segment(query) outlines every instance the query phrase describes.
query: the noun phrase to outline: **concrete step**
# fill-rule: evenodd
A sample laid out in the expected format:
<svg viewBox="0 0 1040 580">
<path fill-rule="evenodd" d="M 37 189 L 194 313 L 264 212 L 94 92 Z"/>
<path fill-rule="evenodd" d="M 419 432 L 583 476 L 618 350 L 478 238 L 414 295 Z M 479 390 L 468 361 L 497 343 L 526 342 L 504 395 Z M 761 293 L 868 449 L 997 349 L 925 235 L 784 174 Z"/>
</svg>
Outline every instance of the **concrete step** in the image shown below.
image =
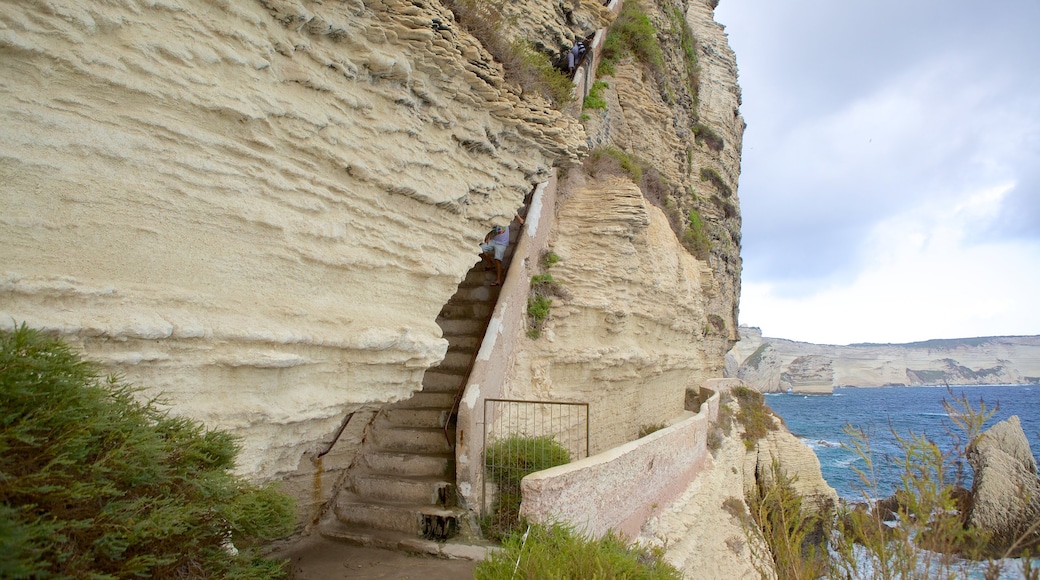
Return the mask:
<svg viewBox="0 0 1040 580">
<path fill-rule="evenodd" d="M 462 511 L 456 508 L 440 508 L 431 506 L 365 501 L 348 494 L 341 494 L 333 510 L 338 521 L 348 526 L 402 532 L 414 537 L 438 537 L 449 538 L 457 532 L 459 519 Z"/>
<path fill-rule="evenodd" d="M 496 546 L 484 543 L 455 543 L 455 540 L 449 541 L 428 539 L 414 535 L 382 529 L 347 525 L 333 518 L 328 518 L 319 528 L 321 535 L 327 538 L 367 547 L 429 555 L 444 558 L 482 561 L 502 549 Z"/>
<path fill-rule="evenodd" d="M 454 404 L 455 393 L 450 391 L 428 391 L 424 390 L 415 393 L 408 399 L 394 404 L 394 408 L 437 408 L 450 409 Z"/>
<path fill-rule="evenodd" d="M 493 310 L 495 305 L 487 301 L 455 301 L 453 300 L 444 306 L 439 315 L 438 321 L 443 320 L 474 319 L 485 320 L 489 318 Z"/>
<path fill-rule="evenodd" d="M 459 372 L 449 369 L 443 369 L 439 367 L 428 369 L 423 377 L 422 388 L 423 392 L 449 392 L 454 393 L 458 391 L 464 383 L 469 373 Z"/>
<path fill-rule="evenodd" d="M 474 352 L 465 350 L 454 350 L 450 349 L 446 352 L 444 360 L 436 367 L 439 370 L 445 370 L 454 371 L 467 374 L 470 368 L 474 358 Z"/>
<path fill-rule="evenodd" d="M 384 410 L 383 416 L 386 421 L 394 426 L 442 428 L 447 424 L 449 409 L 445 407 L 436 407 L 432 408 L 422 407 L 391 407 Z"/>
<path fill-rule="evenodd" d="M 378 449 L 385 451 L 410 452 L 429 454 L 445 454 L 453 451 L 448 442 L 443 429 L 439 428 L 405 427 L 392 427 L 387 424 L 373 429 L 373 437 Z M 450 437 L 454 433 L 449 433 Z"/>
<path fill-rule="evenodd" d="M 485 321 L 474 319 L 438 319 L 437 323 L 440 325 L 444 336 L 481 336 L 485 329 Z"/>
<path fill-rule="evenodd" d="M 494 287 L 489 284 L 494 281 L 493 274 L 487 279 L 478 284 L 468 285 L 464 282 L 458 289 L 453 300 L 469 301 L 473 302 L 484 301 L 491 301 L 496 300 L 501 287 Z"/>
<path fill-rule="evenodd" d="M 444 338 L 448 341 L 449 349 L 465 349 L 474 352 L 478 350 L 483 340 L 483 336 L 479 334 L 464 334 L 458 335 L 444 334 Z"/>
<path fill-rule="evenodd" d="M 455 486 L 442 478 L 434 477 L 419 477 L 370 473 L 356 473 L 350 477 L 351 488 L 357 497 L 366 501 L 402 503 L 448 507 L 456 505 Z"/>
<path fill-rule="evenodd" d="M 424 454 L 385 452 L 372 450 L 365 453 L 364 460 L 367 467 L 373 472 L 398 475 L 454 478 L 455 459 L 453 454 L 428 455 Z"/>
</svg>

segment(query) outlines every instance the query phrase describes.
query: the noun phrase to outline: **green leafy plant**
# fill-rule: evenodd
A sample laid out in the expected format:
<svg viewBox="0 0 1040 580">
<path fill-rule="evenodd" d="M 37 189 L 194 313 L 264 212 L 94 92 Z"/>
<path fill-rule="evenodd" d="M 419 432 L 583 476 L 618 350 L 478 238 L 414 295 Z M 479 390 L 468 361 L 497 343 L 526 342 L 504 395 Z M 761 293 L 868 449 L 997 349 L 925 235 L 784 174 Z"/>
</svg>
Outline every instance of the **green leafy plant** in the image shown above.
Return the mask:
<svg viewBox="0 0 1040 580">
<path fill-rule="evenodd" d="M 597 71 L 597 76 L 610 76 L 614 74 L 616 64 L 624 57 L 630 55 L 651 70 L 656 78 L 664 78 L 664 58 L 657 32 L 642 6 L 637 0 L 625 0 L 619 13 L 609 28 L 604 44 L 600 66 Z"/>
<path fill-rule="evenodd" d="M 531 290 L 528 300 L 528 316 L 530 327 L 527 333 L 529 338 L 536 339 L 540 337 L 544 324 L 548 317 L 552 304 L 552 297 L 557 297 L 565 299 L 569 298 L 569 294 L 554 278 L 551 273 L 543 272 L 532 276 L 530 284 Z M 542 264 L 544 269 L 548 269 L 559 260 L 558 256 L 550 251 L 542 255 Z"/>
<path fill-rule="evenodd" d="M 681 580 L 681 573 L 663 560 L 663 551 L 629 544 L 620 534 L 609 532 L 597 540 L 576 532 L 570 527 L 556 523 L 549 525 L 532 525 L 524 531 L 516 530 L 503 541 L 503 549 L 479 564 L 473 575 L 478 580 L 511 580 L 515 578 L 601 579 Z"/>
<path fill-rule="evenodd" d="M 606 101 L 601 92 L 610 86 L 604 81 L 595 81 L 584 101 L 583 105 L 583 109 L 605 109 L 607 105 Z"/>
<path fill-rule="evenodd" d="M 697 58 L 697 42 L 685 18 L 685 14 L 679 6 L 673 5 L 666 5 L 666 12 L 671 22 L 671 33 L 679 36 L 679 45 L 681 52 L 680 60 L 684 74 L 682 79 L 685 85 L 686 90 L 696 102 L 698 97 L 700 69 Z"/>
<path fill-rule="evenodd" d="M 688 215 L 689 221 L 681 240 L 684 246 L 695 256 L 702 260 L 706 260 L 711 251 L 711 242 L 707 236 L 703 222 L 700 216 L 695 210 L 691 210 Z"/>
<path fill-rule="evenodd" d="M 716 152 L 721 152 L 724 148 L 724 139 L 716 133 L 709 127 L 700 122 L 696 122 L 693 126 L 692 130 L 694 135 L 695 143 L 700 144 L 706 144 L 708 148 Z"/>
<path fill-rule="evenodd" d="M 529 43 L 519 39 L 513 41 L 507 31 L 509 23 L 496 3 L 483 0 L 446 0 L 445 5 L 455 14 L 455 21 L 476 38 L 495 59 L 502 64 L 505 77 L 509 81 L 521 87 L 523 92 L 540 94 L 552 103 L 555 108 L 561 109 L 573 99 L 573 84 L 567 75 L 553 66 L 548 56 L 538 51 Z"/>
<path fill-rule="evenodd" d="M 748 505 L 751 516 L 769 549 L 769 559 L 758 557 L 753 558 L 753 562 L 760 563 L 771 560 L 776 577 L 794 580 L 809 580 L 826 577 L 829 567 L 829 558 L 824 541 L 826 516 L 803 509 L 802 498 L 794 491 L 795 478 L 787 476 L 775 461 L 771 466 L 771 484 L 753 488 L 748 499 Z M 761 545 L 749 538 L 748 545 L 753 547 Z M 773 576 L 765 570 L 760 570 L 764 577 Z"/>
<path fill-rule="evenodd" d="M 281 563 L 259 557 L 258 544 L 284 535 L 293 530 L 294 510 L 292 499 L 270 487 L 259 487 L 231 474 L 239 447 L 230 434 L 206 430 L 201 424 L 160 411 L 153 402 L 138 403 L 133 388 L 113 377 L 102 377 L 99 368 L 58 340 L 23 325 L 13 331 L 0 331 L 0 546 L 0 578 L 275 578 L 283 575 Z"/>
<path fill-rule="evenodd" d="M 748 450 L 753 448 L 756 442 L 765 436 L 768 432 L 776 429 L 771 410 L 765 404 L 765 398 L 759 391 L 743 386 L 737 386 L 730 391 L 739 404 L 739 409 L 736 415 L 736 421 L 745 429 L 742 437 Z"/>
<path fill-rule="evenodd" d="M 529 297 L 527 311 L 532 327 L 528 332 L 528 336 L 533 339 L 540 337 L 542 327 L 549 314 L 552 303 L 552 299 L 539 293 Z"/>
<path fill-rule="evenodd" d="M 560 261 L 560 257 L 554 252 L 549 249 L 542 254 L 541 261 L 542 267 L 547 270 Z"/>
<path fill-rule="evenodd" d="M 700 177 L 701 181 L 709 182 L 716 187 L 722 196 L 727 198 L 732 196 L 732 189 L 715 169 L 708 167 L 703 167 L 700 171 Z"/>
<path fill-rule="evenodd" d="M 532 473 L 568 463 L 570 459 L 570 453 L 551 436 L 532 437 L 513 435 L 495 440 L 485 449 L 485 463 L 486 477 L 496 485 L 495 498 L 490 511 L 482 520 L 482 530 L 486 538 L 499 540 L 507 535 L 520 525 L 519 512 L 522 498 L 520 485 L 523 478 Z"/>
</svg>

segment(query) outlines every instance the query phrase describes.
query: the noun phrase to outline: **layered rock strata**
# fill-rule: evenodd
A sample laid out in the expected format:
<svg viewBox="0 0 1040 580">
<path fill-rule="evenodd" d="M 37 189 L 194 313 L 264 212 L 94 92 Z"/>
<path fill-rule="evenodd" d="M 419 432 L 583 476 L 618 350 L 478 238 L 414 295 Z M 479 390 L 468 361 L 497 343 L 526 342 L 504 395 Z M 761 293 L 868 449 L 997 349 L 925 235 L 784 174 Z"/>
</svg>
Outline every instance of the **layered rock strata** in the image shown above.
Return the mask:
<svg viewBox="0 0 1040 580">
<path fill-rule="evenodd" d="M 736 338 L 736 300 L 739 289 L 739 219 L 734 192 L 724 203 L 717 194 L 690 195 L 691 189 L 709 191 L 700 176 L 702 167 L 716 168 L 736 188 L 742 132 L 735 64 L 721 27 L 713 20 L 710 5 L 698 1 L 687 3 L 644 3 L 648 15 L 664 40 L 666 68 L 678 75 L 682 68 L 678 26 L 688 27 L 698 42 L 700 68 L 699 101 L 678 83 L 665 87 L 654 82 L 642 64 L 630 58 L 618 62 L 613 76 L 604 78 L 606 109 L 586 109 L 585 115 L 593 150 L 611 148 L 636 156 L 648 171 L 660 176 L 661 191 L 639 186 L 627 175 L 598 168 L 594 163 L 560 178 L 557 222 L 549 245 L 560 261 L 547 270 L 564 291 L 554 298 L 549 317 L 539 339 L 520 339 L 503 391 L 505 398 L 589 402 L 591 454 L 634 440 L 645 426 L 664 423 L 683 411 L 685 391 L 722 374 L 725 354 Z M 682 217 L 693 210 L 702 216 L 712 246 L 701 256 L 682 243 Z M 693 128 L 698 122 L 709 126 L 726 141 L 720 152 L 696 141 Z"/>
<path fill-rule="evenodd" d="M 727 375 L 741 378 L 760 391 L 771 392 L 830 393 L 835 386 L 875 387 L 880 386 L 1022 384 L 1040 384 L 1040 336 L 971 338 L 940 340 L 903 344 L 856 344 L 845 346 L 821 345 L 764 337 L 758 328 L 740 327 L 741 339 L 727 356 Z"/>
<path fill-rule="evenodd" d="M 4 186 L 0 209 L 0 325 L 25 324 L 57 332 L 173 409 L 242 437 L 241 471 L 258 479 L 300 479 L 300 496 L 331 484 L 330 459 L 350 456 L 349 449 L 326 455 L 339 433 L 348 449 L 379 404 L 406 398 L 418 389 L 425 369 L 443 358 L 447 345 L 434 319 L 475 260 L 476 246 L 492 223 L 506 223 L 534 184 L 545 179 L 553 165 L 573 164 L 586 150 L 582 126 L 506 82 L 501 68 L 439 3 L 390 0 L 337 2 L 261 0 L 87 3 L 62 0 L 0 5 L 0 173 Z"/>
</svg>

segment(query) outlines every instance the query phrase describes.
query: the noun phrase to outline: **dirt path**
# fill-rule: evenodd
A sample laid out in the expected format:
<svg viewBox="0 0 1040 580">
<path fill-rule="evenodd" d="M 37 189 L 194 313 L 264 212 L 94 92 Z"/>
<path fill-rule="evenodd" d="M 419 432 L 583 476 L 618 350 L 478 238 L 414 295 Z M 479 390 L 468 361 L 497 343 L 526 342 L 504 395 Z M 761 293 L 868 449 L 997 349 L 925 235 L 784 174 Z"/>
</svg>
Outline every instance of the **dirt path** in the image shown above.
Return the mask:
<svg viewBox="0 0 1040 580">
<path fill-rule="evenodd" d="M 479 562 L 463 559 L 447 559 L 374 548 L 363 547 L 327 539 L 319 536 L 311 536 L 302 539 L 276 553 L 274 557 L 287 558 L 291 561 L 288 567 L 290 580 L 456 580 L 473 578 L 473 572 Z"/>
</svg>

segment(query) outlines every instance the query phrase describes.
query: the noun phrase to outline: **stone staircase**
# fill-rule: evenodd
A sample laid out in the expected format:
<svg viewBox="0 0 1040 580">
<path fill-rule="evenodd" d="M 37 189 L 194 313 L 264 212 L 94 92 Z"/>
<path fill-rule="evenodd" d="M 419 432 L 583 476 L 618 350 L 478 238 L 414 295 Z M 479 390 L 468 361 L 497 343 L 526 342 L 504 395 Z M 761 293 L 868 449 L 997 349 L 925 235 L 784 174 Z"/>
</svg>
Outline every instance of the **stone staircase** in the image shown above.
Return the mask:
<svg viewBox="0 0 1040 580">
<path fill-rule="evenodd" d="M 326 518 L 321 527 L 323 536 L 381 548 L 430 552 L 433 542 L 441 542 L 461 533 L 466 539 L 475 539 L 479 533 L 468 523 L 469 511 L 458 506 L 455 482 L 455 422 L 458 402 L 497 301 L 500 288 L 489 286 L 494 280 L 494 271 L 486 271 L 478 260 L 436 319 L 449 345 L 444 361 L 426 371 L 421 390 L 407 400 L 385 406 L 369 426 L 358 458 L 348 472 L 344 484 L 337 495 L 333 511 L 335 519 Z M 515 220 L 510 228 L 511 240 L 503 262 L 504 270 L 508 267 L 521 228 Z"/>
</svg>

